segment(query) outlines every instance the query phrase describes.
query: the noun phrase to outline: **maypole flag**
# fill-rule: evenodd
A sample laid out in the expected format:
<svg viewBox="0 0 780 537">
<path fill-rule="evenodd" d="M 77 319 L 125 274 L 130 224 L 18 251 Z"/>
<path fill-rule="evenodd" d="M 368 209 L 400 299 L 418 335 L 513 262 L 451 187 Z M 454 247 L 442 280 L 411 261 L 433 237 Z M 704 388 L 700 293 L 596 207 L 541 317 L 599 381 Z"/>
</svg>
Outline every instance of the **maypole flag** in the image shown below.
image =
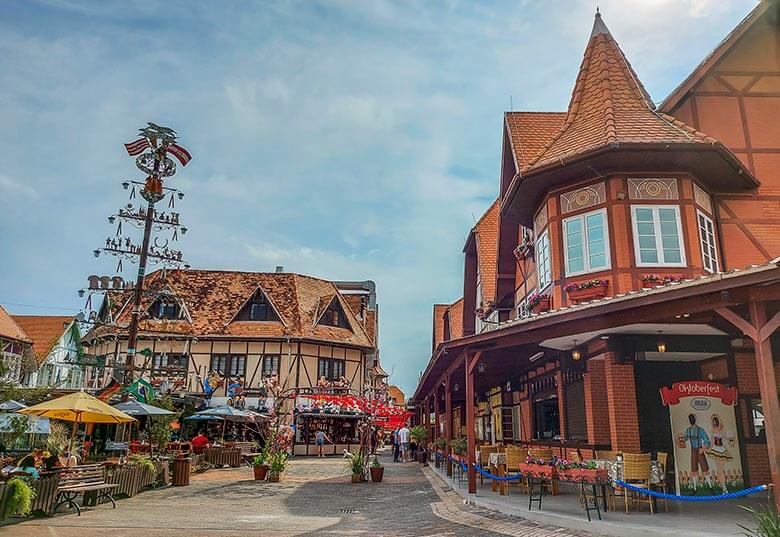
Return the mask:
<svg viewBox="0 0 780 537">
<path fill-rule="evenodd" d="M 167 152 L 171 154 L 179 160 L 182 166 L 186 166 L 188 162 L 193 158 L 188 151 L 182 147 L 177 144 L 173 143 L 166 148 Z"/>
<path fill-rule="evenodd" d="M 151 147 L 147 139 L 145 138 L 141 138 L 131 143 L 125 143 L 124 145 L 127 151 L 130 156 L 135 156 L 139 155 L 145 151 L 146 149 Z"/>
</svg>

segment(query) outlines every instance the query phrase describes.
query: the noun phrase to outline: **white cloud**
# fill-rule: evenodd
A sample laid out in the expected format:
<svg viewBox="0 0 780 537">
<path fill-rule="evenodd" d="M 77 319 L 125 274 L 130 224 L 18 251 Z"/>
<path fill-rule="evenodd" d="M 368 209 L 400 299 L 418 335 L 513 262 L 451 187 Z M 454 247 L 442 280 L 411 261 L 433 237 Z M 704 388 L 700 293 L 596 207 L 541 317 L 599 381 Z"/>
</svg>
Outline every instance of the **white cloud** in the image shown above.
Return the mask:
<svg viewBox="0 0 780 537">
<path fill-rule="evenodd" d="M 15 180 L 5 175 L 0 174 L 0 197 L 13 200 L 14 199 L 23 197 L 30 198 L 37 198 L 37 192 L 32 187 L 17 180 Z"/>
</svg>

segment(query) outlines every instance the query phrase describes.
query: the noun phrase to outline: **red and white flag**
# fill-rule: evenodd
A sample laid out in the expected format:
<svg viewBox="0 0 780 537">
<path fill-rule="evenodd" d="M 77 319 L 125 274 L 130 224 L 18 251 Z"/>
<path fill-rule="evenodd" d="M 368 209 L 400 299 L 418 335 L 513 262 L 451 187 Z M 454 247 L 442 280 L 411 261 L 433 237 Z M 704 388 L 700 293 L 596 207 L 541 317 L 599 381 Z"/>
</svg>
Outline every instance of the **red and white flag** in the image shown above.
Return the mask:
<svg viewBox="0 0 780 537">
<path fill-rule="evenodd" d="M 193 158 L 188 151 L 182 147 L 177 144 L 173 143 L 167 147 L 167 152 L 171 154 L 181 162 L 182 166 L 186 166 L 188 162 Z"/>
<path fill-rule="evenodd" d="M 141 138 L 131 143 L 125 143 L 124 145 L 127 151 L 130 156 L 136 156 L 144 152 L 147 148 L 151 147 L 147 139 L 145 138 Z"/>
</svg>

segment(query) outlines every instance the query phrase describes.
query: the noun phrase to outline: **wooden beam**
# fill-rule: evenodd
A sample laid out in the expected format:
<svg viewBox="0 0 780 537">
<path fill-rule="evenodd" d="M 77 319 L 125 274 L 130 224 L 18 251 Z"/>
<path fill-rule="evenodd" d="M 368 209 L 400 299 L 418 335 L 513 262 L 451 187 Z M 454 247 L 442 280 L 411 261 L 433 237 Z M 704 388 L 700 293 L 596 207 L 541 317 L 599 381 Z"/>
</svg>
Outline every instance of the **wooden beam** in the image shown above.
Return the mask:
<svg viewBox="0 0 780 537">
<path fill-rule="evenodd" d="M 727 307 L 715 308 L 715 312 L 732 324 L 750 338 L 755 341 L 759 341 L 759 335 L 758 328 Z"/>
<path fill-rule="evenodd" d="M 772 318 L 768 321 L 758 330 L 759 340 L 762 342 L 768 339 L 780 326 L 780 311 L 776 312 Z"/>
<path fill-rule="evenodd" d="M 453 474 L 452 463 L 450 459 L 452 451 L 451 445 L 452 437 L 452 376 L 449 372 L 445 379 L 445 438 L 447 442 L 445 449 L 445 454 L 446 476 L 452 476 Z"/>
<path fill-rule="evenodd" d="M 468 478 L 468 494 L 476 494 L 477 490 L 476 477 L 476 471 L 474 465 L 476 463 L 475 456 L 476 445 L 475 430 L 474 385 L 473 368 L 481 357 L 482 352 L 477 350 L 474 355 L 467 358 L 467 366 L 465 370 L 466 398 L 465 404 L 466 408 L 467 448 Z"/>
<path fill-rule="evenodd" d="M 778 394 L 773 358 L 771 352 L 770 339 L 766 338 L 761 341 L 755 341 L 755 354 L 760 392 L 764 414 L 764 422 L 772 483 L 775 490 L 780 490 L 780 437 L 780 400 Z M 750 302 L 749 308 L 751 320 L 756 329 L 767 326 L 765 303 L 761 302 Z M 775 509 L 780 511 L 780 494 L 774 494 Z"/>
</svg>

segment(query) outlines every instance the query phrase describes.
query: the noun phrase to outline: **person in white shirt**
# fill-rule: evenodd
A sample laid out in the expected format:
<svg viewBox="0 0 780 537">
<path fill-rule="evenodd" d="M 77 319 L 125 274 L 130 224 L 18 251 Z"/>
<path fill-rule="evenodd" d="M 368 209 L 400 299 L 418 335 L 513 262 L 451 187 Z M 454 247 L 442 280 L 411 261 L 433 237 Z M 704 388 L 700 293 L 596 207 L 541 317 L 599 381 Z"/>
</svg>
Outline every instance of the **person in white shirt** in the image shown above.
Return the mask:
<svg viewBox="0 0 780 537">
<path fill-rule="evenodd" d="M 401 454 L 401 458 L 402 462 L 408 462 L 408 458 L 410 437 L 410 430 L 405 424 L 398 432 L 398 439 L 400 443 Z"/>
</svg>

